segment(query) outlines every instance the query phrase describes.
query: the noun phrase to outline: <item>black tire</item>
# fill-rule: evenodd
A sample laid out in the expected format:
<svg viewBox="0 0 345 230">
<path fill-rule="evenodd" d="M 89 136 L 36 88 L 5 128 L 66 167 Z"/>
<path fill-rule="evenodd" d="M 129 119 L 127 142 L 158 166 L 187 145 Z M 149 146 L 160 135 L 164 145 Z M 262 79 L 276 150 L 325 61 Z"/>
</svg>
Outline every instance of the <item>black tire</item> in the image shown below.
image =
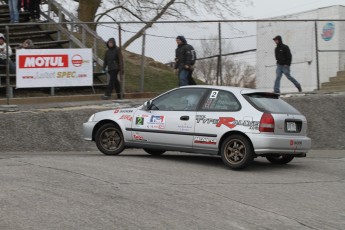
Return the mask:
<svg viewBox="0 0 345 230">
<path fill-rule="evenodd" d="M 120 128 L 114 124 L 112 123 L 107 123 L 100 127 L 97 132 L 95 138 L 96 145 L 99 150 L 104 154 L 107 155 L 117 155 L 121 153 L 124 149 L 124 140 L 122 132 Z"/>
<path fill-rule="evenodd" d="M 286 164 L 290 162 L 294 159 L 294 156 L 293 155 L 289 155 L 283 154 L 285 155 L 267 155 L 266 158 L 268 161 L 274 164 Z"/>
<path fill-rule="evenodd" d="M 144 151 L 149 154 L 152 155 L 157 156 L 161 155 L 167 151 L 163 150 L 155 149 L 150 149 L 144 148 Z"/>
<path fill-rule="evenodd" d="M 226 165 L 232 169 L 242 169 L 250 165 L 252 162 L 254 158 L 254 153 L 253 148 L 251 144 L 248 139 L 243 136 L 239 135 L 234 135 L 227 137 L 223 142 L 221 148 L 221 157 L 223 161 Z"/>
</svg>

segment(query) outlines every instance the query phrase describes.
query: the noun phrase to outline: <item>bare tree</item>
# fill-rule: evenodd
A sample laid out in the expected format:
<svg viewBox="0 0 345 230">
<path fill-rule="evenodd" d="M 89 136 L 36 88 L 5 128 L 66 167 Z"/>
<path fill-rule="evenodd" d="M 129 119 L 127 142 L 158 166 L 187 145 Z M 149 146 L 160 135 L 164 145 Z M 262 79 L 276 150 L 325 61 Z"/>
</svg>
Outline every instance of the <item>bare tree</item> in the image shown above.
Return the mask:
<svg viewBox="0 0 345 230">
<path fill-rule="evenodd" d="M 221 66 L 222 70 L 222 78 L 223 80 L 222 85 L 244 87 L 255 88 L 255 71 L 254 67 L 245 62 L 237 61 L 232 55 L 222 56 Z M 201 80 L 205 81 L 206 84 L 217 84 L 217 70 L 218 60 L 217 56 L 218 46 L 218 42 L 216 38 L 209 38 L 201 41 L 201 46 L 198 52 L 201 55 L 197 55 L 199 56 L 205 57 L 201 60 L 197 60 L 196 65 L 195 76 Z M 231 52 L 232 46 L 230 42 L 224 42 L 223 40 L 222 45 L 223 49 Z"/>
<path fill-rule="evenodd" d="M 146 29 L 150 28 L 153 24 L 159 20 L 173 19 L 184 20 L 192 20 L 193 17 L 208 17 L 210 14 L 219 19 L 222 19 L 232 17 L 240 17 L 239 4 L 252 4 L 252 0 L 216 0 L 212 1 L 206 0 L 152 0 L 148 1 L 128 0 L 73 0 L 79 3 L 78 10 L 77 9 L 79 19 L 84 22 L 98 22 L 105 18 L 109 18 L 113 21 L 117 22 L 124 21 L 136 21 L 145 22 L 145 25 L 124 44 L 123 48 L 127 47 L 144 33 Z M 69 0 L 57 0 L 60 2 L 65 2 Z"/>
<path fill-rule="evenodd" d="M 87 22 L 93 22 L 98 9 L 100 6 L 102 1 L 100 0 L 91 0 L 93 1 L 87 0 L 78 0 L 79 2 L 79 6 L 77 11 L 78 13 L 78 18 L 80 21 Z M 89 25 L 92 29 L 96 29 L 96 25 L 95 24 L 93 25 Z"/>
<path fill-rule="evenodd" d="M 222 67 L 223 71 L 223 84 L 229 86 L 240 86 L 239 82 L 240 80 L 241 79 L 237 79 L 240 73 L 240 64 L 233 61 L 229 58 L 226 58 L 228 59 L 222 61 L 223 65 Z"/>
<path fill-rule="evenodd" d="M 255 70 L 254 66 L 248 64 L 244 66 L 243 75 L 244 76 L 242 76 L 244 80 L 243 81 L 244 85 L 242 86 L 249 88 L 256 88 Z"/>
<path fill-rule="evenodd" d="M 206 59 L 198 60 L 196 63 L 196 67 L 195 74 L 200 80 L 204 80 L 206 84 L 215 84 L 216 80 L 217 70 L 217 59 L 215 58 L 204 58 Z M 215 49 L 216 51 L 218 45 L 216 40 L 212 38 L 208 39 L 210 40 L 202 40 L 201 43 L 201 47 L 199 48 L 198 55 L 200 57 L 210 57 L 215 55 Z"/>
<path fill-rule="evenodd" d="M 217 82 L 218 68 L 218 53 L 219 47 L 218 49 L 219 43 L 217 37 L 210 37 L 210 38 L 202 40 L 200 44 L 202 45 L 199 49 L 198 54 L 199 57 L 204 57 L 203 59 L 196 62 L 196 71 L 195 71 L 198 78 L 202 79 L 208 84 L 216 84 Z M 231 43 L 222 41 L 222 46 L 224 50 L 231 50 Z M 229 57 L 222 57 L 222 66 L 230 64 L 229 63 Z"/>
</svg>

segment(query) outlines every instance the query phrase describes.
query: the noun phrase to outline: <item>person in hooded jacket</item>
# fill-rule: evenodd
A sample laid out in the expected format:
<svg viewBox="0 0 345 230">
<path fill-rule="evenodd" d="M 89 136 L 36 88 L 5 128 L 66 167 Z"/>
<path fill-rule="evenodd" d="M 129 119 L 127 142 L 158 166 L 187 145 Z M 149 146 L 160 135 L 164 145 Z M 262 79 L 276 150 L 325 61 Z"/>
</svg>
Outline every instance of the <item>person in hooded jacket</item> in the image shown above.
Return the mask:
<svg viewBox="0 0 345 230">
<path fill-rule="evenodd" d="M 292 60 L 292 55 L 288 46 L 283 43 L 282 38 L 279 34 L 278 36 L 274 37 L 273 39 L 276 44 L 275 53 L 276 62 L 277 66 L 276 71 L 276 78 L 274 86 L 274 92 L 276 93 L 280 93 L 280 83 L 282 75 L 284 74 L 287 78 L 289 80 L 293 83 L 300 93 L 302 90 L 300 83 L 297 80 L 291 76 L 290 71 L 290 67 Z"/>
<path fill-rule="evenodd" d="M 192 78 L 192 74 L 194 69 L 194 65 L 196 60 L 196 55 L 195 51 L 193 47 L 187 43 L 187 41 L 184 36 L 177 36 L 176 40 L 177 46 L 176 50 L 175 51 L 175 68 L 178 72 L 178 80 L 179 86 L 191 85 L 195 85 L 196 84 Z"/>
<path fill-rule="evenodd" d="M 114 38 L 110 38 L 107 42 L 106 44 L 108 49 L 105 53 L 104 60 L 103 68 L 103 72 L 107 72 L 109 76 L 109 80 L 108 85 L 105 91 L 105 93 L 102 97 L 102 99 L 106 100 L 111 98 L 111 94 L 114 87 L 117 94 L 117 99 L 122 99 L 121 88 L 120 82 L 118 79 L 118 73 L 123 70 L 123 62 L 119 47 L 116 46 L 116 42 Z"/>
</svg>

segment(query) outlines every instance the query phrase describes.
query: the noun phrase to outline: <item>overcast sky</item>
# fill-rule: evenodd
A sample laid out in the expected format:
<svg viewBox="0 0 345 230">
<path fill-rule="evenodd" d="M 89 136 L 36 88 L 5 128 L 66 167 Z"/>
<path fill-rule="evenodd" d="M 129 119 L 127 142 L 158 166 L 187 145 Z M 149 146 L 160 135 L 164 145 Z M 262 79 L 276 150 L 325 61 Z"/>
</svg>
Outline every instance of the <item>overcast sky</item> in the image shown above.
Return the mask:
<svg viewBox="0 0 345 230">
<path fill-rule="evenodd" d="M 244 18 L 234 18 L 237 19 L 260 19 L 273 17 L 292 14 L 313 10 L 324 7 L 335 5 L 345 5 L 345 0 L 252 0 L 253 4 L 248 6 L 241 5 L 241 12 Z M 147 43 L 147 49 L 146 54 L 160 61 L 167 62 L 173 58 L 171 53 L 173 53 L 176 45 L 173 39 L 164 41 L 164 47 L 159 48 L 158 50 L 165 50 L 169 52 L 157 52 L 157 50 L 151 49 L 150 39 L 153 39 L 148 36 Z M 205 36 L 201 28 L 195 28 L 195 30 L 185 29 L 179 25 L 176 29 L 166 29 L 164 33 L 160 30 L 154 31 L 150 30 L 149 33 L 171 37 L 177 34 L 184 35 L 189 38 L 197 38 Z M 235 51 L 252 49 L 256 49 L 255 41 L 256 37 L 252 37 L 251 41 L 243 39 L 232 40 Z M 240 36 L 229 30 L 223 24 L 223 37 L 233 37 Z M 211 15 L 206 15 L 207 18 L 203 18 L 200 20 L 215 20 Z M 154 43 L 153 48 L 159 47 L 163 42 L 158 41 Z M 197 41 L 190 40 L 190 43 L 194 44 L 196 49 L 198 45 Z M 255 53 L 252 53 L 251 61 L 255 60 Z M 255 34 L 255 31 L 250 32 L 250 28 L 247 35 Z M 134 50 L 139 50 L 140 44 L 136 48 L 130 47 Z M 210 35 L 212 30 L 217 30 L 217 28 L 210 29 Z M 248 60 L 248 55 L 245 56 Z M 246 46 L 244 48 L 240 45 Z M 234 19 L 233 17 L 228 19 Z M 217 34 L 217 31 L 213 33 Z M 236 44 L 237 42 L 241 44 Z"/>
<path fill-rule="evenodd" d="M 345 0 L 252 0 L 253 4 L 244 6 L 243 4 L 239 4 L 242 16 L 242 18 L 227 18 L 230 19 L 261 19 L 298 13 L 334 5 L 345 5 Z M 189 38 L 202 38 L 206 36 L 202 32 L 202 28 L 198 27 L 193 30 L 178 25 L 175 29 L 164 25 L 162 29 L 157 25 L 148 31 L 148 34 L 167 37 L 169 39 L 157 38 L 147 36 L 146 46 L 146 55 L 162 62 L 168 62 L 174 59 L 174 51 L 176 47 L 175 38 L 176 35 L 183 35 Z M 251 49 L 255 48 L 255 37 L 253 37 L 251 42 L 243 39 L 239 40 L 247 47 L 242 48 L 233 41 L 235 47 L 235 51 L 245 49 Z M 106 30 L 99 31 L 101 36 L 106 40 L 110 37 L 117 37 L 116 33 L 108 28 L 104 29 Z M 139 39 L 127 49 L 133 52 L 140 53 L 141 51 L 141 39 Z M 212 15 L 205 13 L 207 14 L 198 19 L 196 17 L 195 20 L 217 20 Z M 234 37 L 239 36 L 232 31 L 226 29 L 224 24 L 223 32 L 229 31 L 229 33 L 222 36 L 226 37 Z M 59 2 L 66 1 L 66 4 L 73 2 L 68 0 L 58 0 Z M 197 41 L 189 40 L 196 46 L 198 46 Z M 255 34 L 255 31 L 251 32 L 249 31 L 247 35 Z M 215 30 L 214 34 L 217 34 L 217 26 L 212 30 Z M 130 31 L 135 31 L 135 28 L 129 28 Z M 252 60 L 255 60 L 255 55 L 253 55 Z M 211 30 L 206 34 L 212 34 Z M 253 42 L 253 46 L 249 44 Z"/>
<path fill-rule="evenodd" d="M 245 9 L 242 9 L 242 14 L 247 17 L 254 19 L 258 19 L 263 18 L 272 17 L 291 14 L 312 10 L 323 7 L 335 5 L 345 5 L 345 0 L 253 0 L 253 5 L 245 7 Z"/>
</svg>

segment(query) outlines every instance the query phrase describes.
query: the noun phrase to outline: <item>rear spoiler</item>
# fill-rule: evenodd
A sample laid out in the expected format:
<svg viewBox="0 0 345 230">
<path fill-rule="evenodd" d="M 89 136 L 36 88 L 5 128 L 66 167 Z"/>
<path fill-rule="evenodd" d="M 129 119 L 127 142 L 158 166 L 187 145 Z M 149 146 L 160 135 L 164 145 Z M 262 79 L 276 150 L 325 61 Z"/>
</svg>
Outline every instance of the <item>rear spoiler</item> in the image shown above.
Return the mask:
<svg viewBox="0 0 345 230">
<path fill-rule="evenodd" d="M 280 94 L 279 93 L 269 92 L 261 92 L 249 90 L 242 90 L 241 93 L 242 95 L 246 95 L 254 97 L 262 97 L 279 98 L 280 96 Z"/>
</svg>

